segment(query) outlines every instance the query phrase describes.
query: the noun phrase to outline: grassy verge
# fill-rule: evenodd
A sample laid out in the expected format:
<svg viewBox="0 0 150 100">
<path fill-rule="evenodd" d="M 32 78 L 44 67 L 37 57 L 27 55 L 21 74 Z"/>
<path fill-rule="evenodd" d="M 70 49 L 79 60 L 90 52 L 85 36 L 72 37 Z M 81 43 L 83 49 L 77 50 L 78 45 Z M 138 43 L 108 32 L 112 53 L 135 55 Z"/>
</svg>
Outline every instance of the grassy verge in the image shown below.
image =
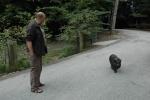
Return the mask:
<svg viewBox="0 0 150 100">
<path fill-rule="evenodd" d="M 51 62 L 56 61 L 64 57 L 66 57 L 74 54 L 75 53 L 75 49 L 74 46 L 68 44 L 62 41 L 57 41 L 59 42 L 54 42 L 48 43 L 48 54 L 46 54 L 43 58 L 43 64 L 49 64 Z M 27 54 L 25 45 L 18 45 L 17 52 L 18 52 L 17 56 L 18 55 L 17 67 L 17 71 L 20 71 L 26 69 L 30 67 L 29 59 L 28 58 L 28 54 Z M 1 62 L 0 65 L 0 75 L 5 74 L 3 73 L 7 73 L 8 64 L 3 64 L 3 62 Z"/>
<path fill-rule="evenodd" d="M 74 54 L 75 52 L 75 48 L 72 46 L 68 46 L 70 45 L 66 46 L 62 48 L 58 48 L 54 50 L 50 50 L 47 55 L 43 57 L 43 64 L 47 64 L 53 61 L 56 61 L 60 59 Z"/>
</svg>

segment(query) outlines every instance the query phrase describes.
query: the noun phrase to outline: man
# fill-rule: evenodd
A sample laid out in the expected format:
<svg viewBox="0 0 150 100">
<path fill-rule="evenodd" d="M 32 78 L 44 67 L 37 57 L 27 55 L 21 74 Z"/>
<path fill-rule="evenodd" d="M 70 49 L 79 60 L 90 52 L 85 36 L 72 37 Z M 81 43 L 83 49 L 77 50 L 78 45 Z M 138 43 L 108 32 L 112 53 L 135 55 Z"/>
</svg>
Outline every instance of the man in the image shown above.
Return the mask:
<svg viewBox="0 0 150 100">
<path fill-rule="evenodd" d="M 46 15 L 42 12 L 37 12 L 35 16 L 35 20 L 34 20 L 28 25 L 27 30 L 26 42 L 27 46 L 27 51 L 28 51 L 31 62 L 31 71 L 30 75 L 31 85 L 31 92 L 38 93 L 42 93 L 43 91 L 43 90 L 39 88 L 45 85 L 41 83 L 40 80 L 41 73 L 42 69 L 42 56 L 44 56 L 47 52 L 47 48 L 45 42 L 44 36 L 45 36 L 43 31 L 41 27 L 45 21 Z"/>
</svg>

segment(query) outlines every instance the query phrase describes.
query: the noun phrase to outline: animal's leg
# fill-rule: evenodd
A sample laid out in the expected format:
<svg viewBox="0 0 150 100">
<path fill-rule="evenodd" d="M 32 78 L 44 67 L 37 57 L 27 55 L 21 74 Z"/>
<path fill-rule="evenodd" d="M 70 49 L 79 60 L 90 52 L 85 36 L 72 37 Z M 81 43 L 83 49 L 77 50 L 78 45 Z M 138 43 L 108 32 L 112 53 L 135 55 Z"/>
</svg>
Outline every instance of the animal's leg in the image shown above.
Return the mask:
<svg viewBox="0 0 150 100">
<path fill-rule="evenodd" d="M 117 71 L 118 70 L 114 69 L 114 73 L 117 73 Z"/>
</svg>

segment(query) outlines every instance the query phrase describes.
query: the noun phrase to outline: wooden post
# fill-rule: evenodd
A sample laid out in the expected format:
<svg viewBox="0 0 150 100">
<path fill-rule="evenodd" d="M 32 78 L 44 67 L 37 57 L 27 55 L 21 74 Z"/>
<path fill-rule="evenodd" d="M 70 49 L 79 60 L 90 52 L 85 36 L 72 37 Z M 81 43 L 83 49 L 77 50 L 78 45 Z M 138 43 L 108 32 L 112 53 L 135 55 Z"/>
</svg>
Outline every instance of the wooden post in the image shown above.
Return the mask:
<svg viewBox="0 0 150 100">
<path fill-rule="evenodd" d="M 76 42 L 76 51 L 77 49 L 76 53 L 79 53 L 80 51 L 80 44 L 79 33 L 77 31 Z"/>
<path fill-rule="evenodd" d="M 8 41 L 8 68 L 6 70 L 9 72 L 17 71 L 17 43 L 14 41 L 10 41 L 12 40 Z"/>
<path fill-rule="evenodd" d="M 81 52 L 84 48 L 84 39 L 82 38 L 84 38 L 82 33 L 80 31 L 79 35 L 80 45 L 80 50 Z"/>
</svg>

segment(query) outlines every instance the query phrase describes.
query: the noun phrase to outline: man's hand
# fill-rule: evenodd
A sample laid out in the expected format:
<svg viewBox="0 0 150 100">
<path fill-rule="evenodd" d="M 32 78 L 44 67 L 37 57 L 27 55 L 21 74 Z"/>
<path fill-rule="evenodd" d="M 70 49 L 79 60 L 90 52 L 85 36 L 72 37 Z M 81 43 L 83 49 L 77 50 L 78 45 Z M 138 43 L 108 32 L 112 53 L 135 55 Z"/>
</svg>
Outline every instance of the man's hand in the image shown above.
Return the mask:
<svg viewBox="0 0 150 100">
<path fill-rule="evenodd" d="M 32 56 L 35 54 L 31 51 L 29 51 L 29 56 L 33 57 Z"/>
</svg>

